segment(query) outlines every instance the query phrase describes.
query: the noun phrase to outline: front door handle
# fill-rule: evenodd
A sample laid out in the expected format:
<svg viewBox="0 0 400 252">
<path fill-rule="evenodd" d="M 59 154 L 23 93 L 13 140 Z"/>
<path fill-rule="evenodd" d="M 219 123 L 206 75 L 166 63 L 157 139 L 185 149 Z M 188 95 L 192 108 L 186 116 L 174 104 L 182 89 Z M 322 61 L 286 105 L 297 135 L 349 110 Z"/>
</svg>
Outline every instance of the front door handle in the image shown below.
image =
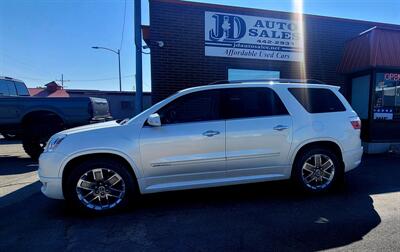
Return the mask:
<svg viewBox="0 0 400 252">
<path fill-rule="evenodd" d="M 220 134 L 220 133 L 219 131 L 209 130 L 202 133 L 202 135 L 209 137 L 210 137 Z"/>
<path fill-rule="evenodd" d="M 289 127 L 285 125 L 278 125 L 273 128 L 273 129 L 278 131 L 282 131 L 288 129 Z"/>
</svg>

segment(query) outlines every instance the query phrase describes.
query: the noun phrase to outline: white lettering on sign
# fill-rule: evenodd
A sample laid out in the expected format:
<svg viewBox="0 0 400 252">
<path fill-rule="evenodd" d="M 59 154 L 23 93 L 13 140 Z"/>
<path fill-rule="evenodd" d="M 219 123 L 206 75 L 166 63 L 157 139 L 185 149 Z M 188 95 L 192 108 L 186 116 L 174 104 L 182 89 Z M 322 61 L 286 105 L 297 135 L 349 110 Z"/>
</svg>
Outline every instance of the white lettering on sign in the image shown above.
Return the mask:
<svg viewBox="0 0 400 252">
<path fill-rule="evenodd" d="M 374 120 L 393 120 L 393 109 L 391 108 L 374 108 L 373 115 L 374 116 Z"/>
<path fill-rule="evenodd" d="M 215 12 L 205 12 L 205 56 L 231 57 L 272 60 L 295 61 L 301 61 L 303 50 L 300 38 L 301 36 L 297 22 L 288 20 L 242 15 L 231 14 Z"/>
<path fill-rule="evenodd" d="M 387 80 L 396 81 L 400 81 L 400 73 L 384 73 L 384 79 Z"/>
</svg>

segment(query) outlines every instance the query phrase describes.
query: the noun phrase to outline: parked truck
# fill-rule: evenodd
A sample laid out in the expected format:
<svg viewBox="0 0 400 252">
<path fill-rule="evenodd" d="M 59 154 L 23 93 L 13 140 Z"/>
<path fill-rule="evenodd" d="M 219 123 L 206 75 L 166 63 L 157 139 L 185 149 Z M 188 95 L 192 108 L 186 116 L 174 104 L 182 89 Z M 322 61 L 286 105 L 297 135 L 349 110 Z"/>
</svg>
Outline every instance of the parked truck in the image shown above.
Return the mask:
<svg viewBox="0 0 400 252">
<path fill-rule="evenodd" d="M 27 154 L 32 158 L 37 160 L 50 137 L 54 134 L 65 129 L 83 125 L 111 120 L 112 118 L 110 114 L 108 103 L 106 99 L 87 97 L 71 97 L 61 98 L 31 97 L 27 88 L 23 81 L 8 77 L 0 77 L 0 133 L 5 136 L 13 136 L 17 135 L 21 136 L 24 149 Z"/>
</svg>

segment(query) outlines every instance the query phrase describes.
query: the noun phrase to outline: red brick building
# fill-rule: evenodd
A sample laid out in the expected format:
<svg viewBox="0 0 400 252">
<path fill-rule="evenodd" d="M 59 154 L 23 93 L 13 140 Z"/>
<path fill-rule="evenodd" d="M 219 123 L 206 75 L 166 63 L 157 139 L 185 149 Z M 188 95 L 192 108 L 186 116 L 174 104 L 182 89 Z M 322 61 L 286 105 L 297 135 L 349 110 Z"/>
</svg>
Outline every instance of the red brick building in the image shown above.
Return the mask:
<svg viewBox="0 0 400 252">
<path fill-rule="evenodd" d="M 35 88 L 28 88 L 30 95 L 30 96 L 39 97 L 68 97 L 70 96 L 66 90 L 62 88 L 63 87 L 59 85 L 54 81 L 44 84 L 45 88 L 39 88 L 41 87 Z"/>
<path fill-rule="evenodd" d="M 380 104 L 375 103 L 375 93 L 376 71 L 390 71 L 394 73 L 400 73 L 400 64 L 393 60 L 382 68 L 360 61 L 360 54 L 367 54 L 372 57 L 370 53 L 359 51 L 363 41 L 356 47 L 349 42 L 357 38 L 380 36 L 376 30 L 391 30 L 394 44 L 390 48 L 400 49 L 400 39 L 397 25 L 312 15 L 302 15 L 303 27 L 298 15 L 293 13 L 172 0 L 150 0 L 150 27 L 144 27 L 144 38 L 151 51 L 152 93 L 153 103 L 158 101 L 181 89 L 192 86 L 206 84 L 220 80 L 267 78 L 302 78 L 302 66 L 306 68 L 305 78 L 320 80 L 329 84 L 341 86 L 341 90 L 352 103 L 363 120 L 363 141 L 381 143 L 400 142 L 400 130 L 395 137 L 382 134 L 370 134 L 375 121 L 382 119 L 389 121 L 384 123 L 394 129 L 400 129 L 400 97 L 398 110 L 396 101 L 390 105 L 395 116 L 384 117 L 384 113 L 378 111 Z M 400 58 L 400 52 L 392 50 L 392 53 L 387 53 L 380 58 L 395 57 Z M 367 79 L 359 80 L 354 77 L 368 75 Z M 358 96 L 350 95 L 353 89 L 361 95 Z M 375 51 L 382 54 L 385 49 Z M 350 56 L 357 55 L 355 59 Z M 355 83 L 353 88 L 353 78 Z"/>
</svg>

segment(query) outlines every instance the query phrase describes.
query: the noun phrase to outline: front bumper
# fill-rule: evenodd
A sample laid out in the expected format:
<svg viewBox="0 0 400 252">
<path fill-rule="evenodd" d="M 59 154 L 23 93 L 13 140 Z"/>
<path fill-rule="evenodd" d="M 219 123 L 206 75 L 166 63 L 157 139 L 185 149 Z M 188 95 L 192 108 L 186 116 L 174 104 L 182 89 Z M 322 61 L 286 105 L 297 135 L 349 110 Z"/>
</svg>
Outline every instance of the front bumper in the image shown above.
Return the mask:
<svg viewBox="0 0 400 252">
<path fill-rule="evenodd" d="M 50 198 L 55 199 L 64 199 L 63 193 L 62 190 L 62 182 L 61 178 L 51 178 L 39 176 L 39 178 L 42 184 L 41 191 L 44 195 Z"/>
<path fill-rule="evenodd" d="M 38 172 L 39 178 L 42 184 L 41 190 L 43 194 L 50 198 L 57 199 L 64 199 L 62 188 L 62 179 L 59 173 L 61 164 L 65 156 L 63 154 L 55 152 L 48 153 L 44 153 L 40 156 L 39 161 L 39 168 Z"/>
<path fill-rule="evenodd" d="M 357 167 L 358 167 L 361 162 L 361 160 L 363 152 L 363 147 L 361 147 L 359 148 L 347 151 L 343 153 L 343 159 L 345 166 L 345 172 L 347 172 Z"/>
</svg>

